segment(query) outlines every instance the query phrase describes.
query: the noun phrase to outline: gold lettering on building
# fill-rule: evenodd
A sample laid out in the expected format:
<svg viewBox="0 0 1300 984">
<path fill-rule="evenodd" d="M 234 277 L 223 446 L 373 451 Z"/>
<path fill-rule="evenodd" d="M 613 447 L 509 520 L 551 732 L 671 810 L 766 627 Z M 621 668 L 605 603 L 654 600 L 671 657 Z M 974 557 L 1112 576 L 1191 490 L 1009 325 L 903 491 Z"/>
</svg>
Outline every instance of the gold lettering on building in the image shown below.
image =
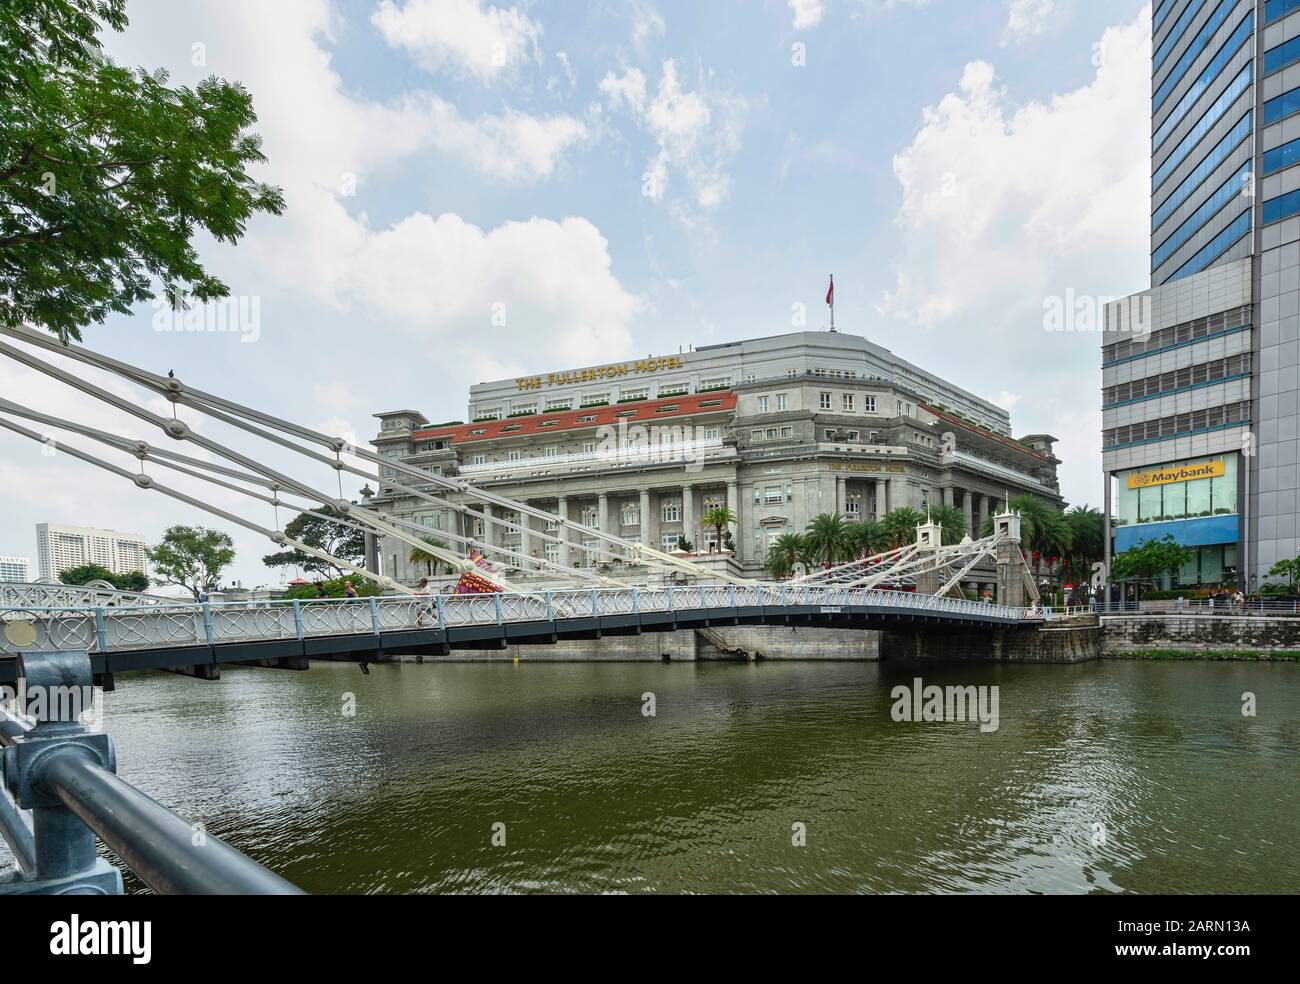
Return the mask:
<svg viewBox="0 0 1300 984">
<path fill-rule="evenodd" d="M 628 362 L 549 373 L 544 376 L 540 375 L 516 378 L 517 389 L 521 391 L 546 387 L 570 385 L 613 380 L 633 374 L 637 375 L 684 368 L 682 355 L 661 357 L 652 357 Z"/>
<path fill-rule="evenodd" d="M 828 467 L 832 471 L 838 471 L 905 474 L 907 470 L 906 466 L 899 464 L 891 464 L 871 462 L 837 463 L 831 462 Z"/>
</svg>

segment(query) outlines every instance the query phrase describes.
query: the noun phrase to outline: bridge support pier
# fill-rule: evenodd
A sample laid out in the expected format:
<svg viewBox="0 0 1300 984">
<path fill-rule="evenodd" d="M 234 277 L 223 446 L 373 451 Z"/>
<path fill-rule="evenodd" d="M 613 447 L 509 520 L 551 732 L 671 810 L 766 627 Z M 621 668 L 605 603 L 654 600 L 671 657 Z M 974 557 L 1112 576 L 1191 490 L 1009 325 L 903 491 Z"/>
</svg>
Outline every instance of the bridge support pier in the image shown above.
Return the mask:
<svg viewBox="0 0 1300 984">
<path fill-rule="evenodd" d="M 207 663 L 205 664 L 195 664 L 172 667 L 163 667 L 167 671 L 204 680 L 219 680 L 221 675 L 220 670 L 220 665 L 216 663 Z"/>
</svg>

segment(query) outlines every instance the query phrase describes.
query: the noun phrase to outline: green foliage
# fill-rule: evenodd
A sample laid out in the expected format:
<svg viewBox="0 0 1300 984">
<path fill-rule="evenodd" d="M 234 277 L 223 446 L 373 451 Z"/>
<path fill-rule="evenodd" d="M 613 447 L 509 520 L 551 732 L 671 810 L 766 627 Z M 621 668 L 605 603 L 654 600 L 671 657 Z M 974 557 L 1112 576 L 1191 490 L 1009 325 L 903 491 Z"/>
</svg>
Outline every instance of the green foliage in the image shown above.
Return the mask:
<svg viewBox="0 0 1300 984">
<path fill-rule="evenodd" d="M 1132 580 L 1150 582 L 1163 575 L 1173 573 L 1194 556 L 1194 551 L 1176 543 L 1172 535 L 1166 534 L 1162 539 L 1147 539 L 1141 544 L 1113 557 L 1111 572 L 1112 580 L 1119 581 Z"/>
<path fill-rule="evenodd" d="M 358 577 L 337 577 L 322 581 L 326 591 L 326 596 L 332 598 L 343 598 L 345 581 L 351 580 L 359 596 L 364 597 L 381 595 L 382 590 L 379 586 L 364 578 Z M 294 585 L 286 591 L 284 597 L 290 599 L 312 599 L 318 597 L 316 584 Z"/>
<path fill-rule="evenodd" d="M 220 582 L 222 570 L 234 562 L 235 554 L 232 540 L 228 534 L 214 529 L 178 525 L 167 528 L 160 543 L 148 549 L 147 555 L 156 572 L 163 578 L 162 583 L 186 587 L 198 601 L 201 593 L 211 592 Z"/>
<path fill-rule="evenodd" d="M 250 94 L 238 84 L 211 77 L 193 87 L 169 87 L 166 72 L 118 67 L 105 58 L 96 35 L 104 27 L 119 31 L 126 27 L 125 0 L 21 0 L 0 9 L 0 325 L 37 325 L 66 340 L 80 338 L 80 329 L 155 296 L 155 282 L 172 304 L 227 297 L 228 286 L 202 268 L 192 241 L 200 232 L 230 244 L 242 237 L 247 221 L 258 212 L 278 214 L 285 208 L 281 190 L 253 181 L 245 168 L 265 161 L 258 138 L 247 131 L 256 121 Z"/>
<path fill-rule="evenodd" d="M 814 517 L 807 527 L 802 538 L 804 549 L 814 562 L 836 564 L 849 559 L 851 550 L 848 533 L 848 525 L 840 515 L 835 513 L 823 513 Z"/>
<path fill-rule="evenodd" d="M 968 533 L 968 529 L 964 510 L 954 505 L 938 505 L 929 507 L 928 514 L 930 522 L 941 524 L 941 544 L 946 545 L 958 544 Z"/>
<path fill-rule="evenodd" d="M 454 572 L 454 568 L 432 552 L 419 547 L 412 547 L 407 558 L 411 564 L 426 564 L 426 576 L 435 576 L 445 564 L 448 573 Z M 449 547 L 447 542 L 433 537 L 423 537 L 424 541 L 433 547 L 445 550 Z"/>
<path fill-rule="evenodd" d="M 873 520 L 865 520 L 847 524 L 846 532 L 851 555 L 858 557 L 873 555 L 887 550 L 887 534 L 882 524 Z"/>
<path fill-rule="evenodd" d="M 354 564 L 360 564 L 364 558 L 365 546 L 365 532 L 329 519 L 305 514 L 299 515 L 285 526 L 285 534 L 308 545 Z M 295 567 L 317 575 L 333 573 L 341 575 L 347 573 L 347 568 L 323 560 L 295 548 L 262 557 L 264 565 L 272 568 Z M 323 503 L 312 510 L 330 517 L 340 517 L 335 507 Z"/>
<path fill-rule="evenodd" d="M 679 536 L 677 543 L 677 550 L 689 553 L 694 552 L 694 544 L 684 536 Z"/>
<path fill-rule="evenodd" d="M 1277 576 L 1286 577 L 1288 587 L 1293 586 L 1300 575 L 1300 557 L 1288 560 L 1280 560 L 1273 564 L 1269 570 L 1267 576 Z M 1264 585 L 1265 590 L 1270 586 Z"/>
<path fill-rule="evenodd" d="M 887 513 L 881 521 L 884 528 L 888 545 L 891 549 L 914 543 L 916 539 L 916 527 L 924 522 L 925 518 L 923 514 L 909 507 L 899 507 Z"/>
<path fill-rule="evenodd" d="M 784 533 L 777 536 L 769 547 L 766 563 L 769 572 L 778 580 L 787 577 L 794 572 L 796 566 L 803 563 L 806 555 L 803 539 L 797 534 Z"/>
<path fill-rule="evenodd" d="M 149 579 L 142 571 L 135 571 L 125 574 L 117 574 L 100 565 L 93 563 L 63 570 L 59 574 L 59 579 L 62 583 L 70 585 L 83 585 L 95 580 L 105 581 L 118 590 L 137 592 L 144 592 L 149 586 Z"/>
<path fill-rule="evenodd" d="M 719 545 L 723 544 L 723 533 L 725 528 L 736 524 L 738 520 L 735 514 L 731 509 L 724 507 L 712 507 L 704 511 L 701 518 L 702 525 L 706 527 L 712 527 L 715 531 Z"/>
</svg>

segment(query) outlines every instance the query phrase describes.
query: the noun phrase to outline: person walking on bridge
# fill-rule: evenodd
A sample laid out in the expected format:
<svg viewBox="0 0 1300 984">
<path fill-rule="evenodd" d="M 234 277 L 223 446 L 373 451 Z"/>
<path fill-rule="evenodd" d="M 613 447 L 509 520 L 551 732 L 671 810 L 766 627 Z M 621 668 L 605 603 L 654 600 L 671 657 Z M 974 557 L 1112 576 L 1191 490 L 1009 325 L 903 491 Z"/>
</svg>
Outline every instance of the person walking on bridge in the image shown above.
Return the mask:
<svg viewBox="0 0 1300 984">
<path fill-rule="evenodd" d="M 432 593 L 427 578 L 421 577 L 415 593 L 417 597 L 416 618 L 416 628 L 424 628 L 426 623 L 426 614 L 432 621 L 432 606 L 430 600 Z"/>
</svg>

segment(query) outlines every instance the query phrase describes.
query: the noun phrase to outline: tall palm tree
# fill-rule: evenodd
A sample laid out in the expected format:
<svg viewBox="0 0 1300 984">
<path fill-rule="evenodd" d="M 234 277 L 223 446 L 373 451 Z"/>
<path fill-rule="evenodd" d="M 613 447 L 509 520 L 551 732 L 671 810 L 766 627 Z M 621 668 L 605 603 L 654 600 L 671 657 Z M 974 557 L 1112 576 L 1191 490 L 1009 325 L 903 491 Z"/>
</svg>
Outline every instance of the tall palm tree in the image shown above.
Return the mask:
<svg viewBox="0 0 1300 984">
<path fill-rule="evenodd" d="M 709 508 L 702 513 L 701 522 L 706 527 L 713 527 L 716 533 L 716 542 L 719 550 L 723 549 L 723 534 L 724 528 L 734 525 L 738 522 L 735 512 L 728 508 L 719 506 Z"/>
<path fill-rule="evenodd" d="M 437 555 L 420 547 L 412 547 L 407 558 L 411 564 L 425 563 L 426 569 L 426 576 L 432 576 L 440 570 L 443 562 Z M 423 537 L 423 541 L 436 548 L 445 549 L 449 546 L 445 541 L 431 537 Z"/>
<path fill-rule="evenodd" d="M 885 530 L 879 522 L 872 520 L 865 520 L 848 524 L 846 530 L 847 538 L 853 555 L 860 557 L 871 556 L 887 550 L 887 539 Z"/>
<path fill-rule="evenodd" d="M 968 531 L 965 514 L 961 508 L 953 505 L 937 505 L 929 507 L 928 514 L 930 522 L 941 524 L 941 544 L 948 545 L 959 543 Z"/>
<path fill-rule="evenodd" d="M 767 559 L 767 566 L 774 578 L 781 579 L 790 575 L 798 564 L 806 563 L 804 545 L 800 536 L 792 533 L 783 533 L 778 536 L 769 547 Z"/>
<path fill-rule="evenodd" d="M 850 555 L 851 551 L 847 533 L 847 525 L 843 517 L 836 513 L 823 513 L 816 516 L 808 525 L 803 536 L 805 548 L 816 562 L 835 564 L 847 559 Z"/>
<path fill-rule="evenodd" d="M 1103 558 L 1105 545 L 1104 518 L 1099 510 L 1084 504 L 1071 508 L 1065 515 L 1065 521 L 1072 531 L 1073 542 L 1070 554 L 1070 565 L 1071 577 L 1077 582 L 1086 581 L 1091 572 L 1093 563 Z"/>
<path fill-rule="evenodd" d="M 896 548 L 916 542 L 916 527 L 925 521 L 925 515 L 909 507 L 899 507 L 886 514 L 881 521 L 883 527 L 885 531 L 887 543 L 890 548 Z"/>
</svg>

